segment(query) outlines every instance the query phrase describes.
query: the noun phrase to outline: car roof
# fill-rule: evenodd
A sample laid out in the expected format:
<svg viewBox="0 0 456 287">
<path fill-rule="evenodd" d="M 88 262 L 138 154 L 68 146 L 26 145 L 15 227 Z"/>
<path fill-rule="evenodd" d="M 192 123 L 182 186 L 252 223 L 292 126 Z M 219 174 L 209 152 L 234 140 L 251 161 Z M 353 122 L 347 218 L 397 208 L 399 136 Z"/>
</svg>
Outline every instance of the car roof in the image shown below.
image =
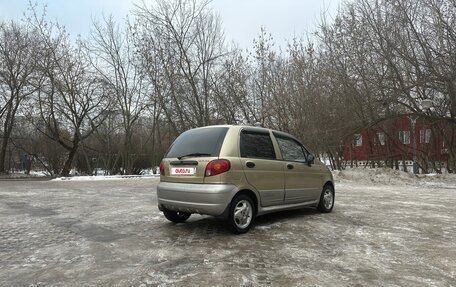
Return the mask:
<svg viewBox="0 0 456 287">
<path fill-rule="evenodd" d="M 291 138 L 299 142 L 300 142 L 296 137 L 288 133 L 268 128 L 258 126 L 250 125 L 211 125 L 209 126 L 199 127 L 194 129 L 213 128 L 219 128 L 221 127 L 230 128 L 247 129 L 253 131 L 259 131 L 259 132 L 263 131 L 263 132 L 267 131 L 267 132 L 271 131 L 276 135 Z"/>
</svg>

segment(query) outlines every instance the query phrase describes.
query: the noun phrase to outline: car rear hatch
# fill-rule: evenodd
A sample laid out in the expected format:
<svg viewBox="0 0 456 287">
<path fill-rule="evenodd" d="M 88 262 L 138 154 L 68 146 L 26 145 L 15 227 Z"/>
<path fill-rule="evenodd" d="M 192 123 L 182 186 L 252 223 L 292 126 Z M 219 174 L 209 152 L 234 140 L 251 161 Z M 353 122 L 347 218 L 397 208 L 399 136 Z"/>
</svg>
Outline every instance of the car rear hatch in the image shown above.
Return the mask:
<svg viewBox="0 0 456 287">
<path fill-rule="evenodd" d="M 206 127 L 189 130 L 183 133 L 174 141 L 162 162 L 164 174 L 161 174 L 161 181 L 168 182 L 195 183 L 204 183 L 206 165 L 211 161 L 218 158 L 228 127 Z"/>
</svg>

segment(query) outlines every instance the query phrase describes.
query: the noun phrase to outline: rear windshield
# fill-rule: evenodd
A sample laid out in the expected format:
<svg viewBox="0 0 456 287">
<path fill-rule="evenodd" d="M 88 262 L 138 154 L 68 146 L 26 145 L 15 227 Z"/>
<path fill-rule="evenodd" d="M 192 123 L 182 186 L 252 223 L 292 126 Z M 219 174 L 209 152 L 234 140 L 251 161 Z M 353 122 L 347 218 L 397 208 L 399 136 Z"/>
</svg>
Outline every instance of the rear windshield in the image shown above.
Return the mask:
<svg viewBox="0 0 456 287">
<path fill-rule="evenodd" d="M 184 156 L 188 155 L 215 156 L 219 156 L 220 149 L 228 129 L 227 127 L 218 127 L 216 128 L 205 128 L 189 130 L 183 133 L 174 141 L 169 150 L 166 156 L 168 158 L 175 158 Z"/>
</svg>

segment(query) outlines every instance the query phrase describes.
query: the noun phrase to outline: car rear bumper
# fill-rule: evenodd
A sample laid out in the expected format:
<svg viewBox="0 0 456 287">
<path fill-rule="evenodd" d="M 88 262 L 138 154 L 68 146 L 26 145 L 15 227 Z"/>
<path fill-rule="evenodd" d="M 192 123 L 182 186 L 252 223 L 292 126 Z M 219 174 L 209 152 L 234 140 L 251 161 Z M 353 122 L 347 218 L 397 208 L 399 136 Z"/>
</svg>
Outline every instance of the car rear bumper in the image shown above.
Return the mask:
<svg viewBox="0 0 456 287">
<path fill-rule="evenodd" d="M 222 215 L 236 193 L 237 193 L 238 189 L 235 185 L 225 184 L 194 184 L 186 183 L 160 182 L 157 188 L 157 196 L 158 206 L 160 210 L 166 209 L 184 212 L 193 213 L 206 214 L 216 216 Z"/>
</svg>

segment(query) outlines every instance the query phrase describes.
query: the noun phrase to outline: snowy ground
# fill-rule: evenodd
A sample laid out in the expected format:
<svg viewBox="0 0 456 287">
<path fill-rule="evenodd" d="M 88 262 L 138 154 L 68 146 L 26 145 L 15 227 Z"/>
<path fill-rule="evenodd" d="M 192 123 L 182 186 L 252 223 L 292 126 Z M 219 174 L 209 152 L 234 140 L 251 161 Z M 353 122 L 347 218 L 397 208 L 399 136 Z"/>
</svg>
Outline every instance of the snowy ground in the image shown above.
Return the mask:
<svg viewBox="0 0 456 287">
<path fill-rule="evenodd" d="M 188 223 L 175 225 L 168 222 L 157 210 L 155 188 L 159 178 L 151 177 L 96 181 L 78 180 L 38 181 L 0 181 L 0 286 L 225 286 L 456 286 L 456 177 L 450 175 L 416 176 L 389 170 L 361 170 L 336 172 L 336 206 L 332 214 L 321 214 L 311 209 L 267 215 L 257 219 L 255 227 L 247 234 L 239 236 L 231 235 L 221 221 L 206 216 L 192 216 Z"/>
</svg>

